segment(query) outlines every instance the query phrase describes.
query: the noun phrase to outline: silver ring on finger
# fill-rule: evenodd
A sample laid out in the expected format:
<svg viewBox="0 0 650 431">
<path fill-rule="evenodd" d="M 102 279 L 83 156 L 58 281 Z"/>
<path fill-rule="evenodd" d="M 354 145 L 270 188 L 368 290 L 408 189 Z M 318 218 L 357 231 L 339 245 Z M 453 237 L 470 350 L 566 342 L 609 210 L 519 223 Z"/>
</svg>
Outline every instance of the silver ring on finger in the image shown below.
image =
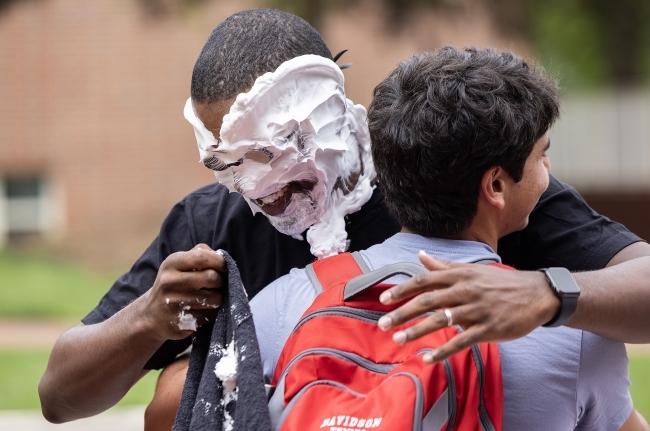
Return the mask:
<svg viewBox="0 0 650 431">
<path fill-rule="evenodd" d="M 449 327 L 453 325 L 453 317 L 452 313 L 450 309 L 444 309 L 444 313 L 447 319 L 447 327 Z"/>
</svg>

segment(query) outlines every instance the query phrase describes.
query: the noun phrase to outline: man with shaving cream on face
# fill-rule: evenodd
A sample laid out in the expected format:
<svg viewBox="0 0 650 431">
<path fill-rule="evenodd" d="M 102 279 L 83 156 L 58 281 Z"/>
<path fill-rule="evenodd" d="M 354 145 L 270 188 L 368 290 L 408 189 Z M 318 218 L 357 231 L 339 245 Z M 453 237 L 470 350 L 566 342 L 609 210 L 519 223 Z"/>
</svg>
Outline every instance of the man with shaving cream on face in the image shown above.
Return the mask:
<svg viewBox="0 0 650 431">
<path fill-rule="evenodd" d="M 369 143 L 363 108 L 346 100 L 343 90 L 343 78 L 319 33 L 298 17 L 274 10 L 258 9 L 236 13 L 218 26 L 208 40 L 193 70 L 191 96 L 183 112 L 195 130 L 203 164 L 215 171 L 219 181 L 190 194 L 171 210 L 158 236 L 129 272 L 121 277 L 92 312 L 57 341 L 39 388 L 43 412 L 48 421 L 62 422 L 99 413 L 114 405 L 146 370 L 169 366 L 161 375 L 154 400 L 146 411 L 146 429 L 170 429 L 178 403 L 187 363 L 184 359 L 168 365 L 189 346 L 193 328 L 212 320 L 219 305 L 224 261 L 214 250 L 226 249 L 237 261 L 249 298 L 280 276 L 310 263 L 314 259 L 347 250 L 363 250 L 388 238 L 399 230 L 399 225 L 387 212 L 368 152 Z M 624 342 L 647 342 L 650 338 L 650 322 L 646 311 L 650 304 L 650 291 L 641 281 L 648 278 L 650 247 L 624 228 L 592 212 L 573 189 L 554 179 L 531 215 L 528 227 L 498 244 L 503 261 L 523 270 L 562 265 L 572 270 L 595 270 L 610 265 L 610 269 L 574 275 L 582 291 L 576 312 L 567 324 Z M 478 265 L 438 263 L 427 277 L 417 278 L 420 291 L 433 287 L 457 289 L 456 303 L 475 308 L 476 327 L 483 329 L 475 338 L 464 343 L 521 337 L 561 311 L 561 303 L 540 272 L 524 271 L 511 274 Z M 472 302 L 472 289 L 481 289 L 481 303 Z M 439 351 L 447 355 L 463 346 L 453 345 Z M 392 314 L 393 324 L 405 316 Z"/>
<path fill-rule="evenodd" d="M 188 99 L 184 111 L 185 117 L 194 128 L 203 164 L 214 171 L 217 180 L 231 191 L 242 195 L 254 214 L 262 212 L 279 232 L 302 241 L 305 230 L 312 256 L 322 258 L 346 251 L 349 247 L 344 217 L 359 210 L 373 196 L 372 182 L 376 176 L 370 153 L 370 140 L 365 122 L 367 111 L 360 105 L 355 105 L 345 97 L 343 73 L 332 60 L 316 55 L 304 55 L 284 62 L 273 72 L 269 72 L 258 78 L 249 92 L 239 94 L 219 126 L 219 117 L 204 102 Z M 206 119 L 208 128 L 198 117 Z"/>
<path fill-rule="evenodd" d="M 218 26 L 208 40 L 193 70 L 191 97 L 183 111 L 195 130 L 203 163 L 215 171 L 221 183 L 211 184 L 191 194 L 175 207 L 164 222 L 160 234 L 130 271 L 118 280 L 96 308 L 79 325 L 63 334 L 55 345 L 39 388 L 44 416 L 52 422 L 63 422 L 100 413 L 116 403 L 146 370 L 166 367 L 189 346 L 194 328 L 213 320 L 221 300 L 218 288 L 223 285 L 224 260 L 213 250 L 224 249 L 236 260 L 249 298 L 294 267 L 303 267 L 319 256 L 364 249 L 385 239 L 399 230 L 399 224 L 387 213 L 380 191 L 372 185 L 375 175 L 369 152 L 369 141 L 364 108 L 345 99 L 343 75 L 319 34 L 305 21 L 293 15 L 267 8 L 236 13 Z M 157 394 L 145 414 L 147 429 L 171 429 L 180 396 L 187 362 L 182 360 L 167 368 L 159 381 Z"/>
</svg>

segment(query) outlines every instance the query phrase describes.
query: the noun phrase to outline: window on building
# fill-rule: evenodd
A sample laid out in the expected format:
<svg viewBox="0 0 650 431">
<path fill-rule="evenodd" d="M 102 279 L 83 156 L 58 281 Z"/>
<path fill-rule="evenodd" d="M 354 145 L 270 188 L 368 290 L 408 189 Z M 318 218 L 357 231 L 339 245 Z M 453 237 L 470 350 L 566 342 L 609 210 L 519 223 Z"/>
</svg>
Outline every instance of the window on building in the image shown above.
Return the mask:
<svg viewBox="0 0 650 431">
<path fill-rule="evenodd" d="M 0 233 L 4 236 L 0 241 L 19 242 L 23 239 L 29 237 L 40 236 L 47 228 L 47 185 L 43 178 L 32 176 L 20 176 L 16 177 L 5 177 L 2 181 L 0 197 L 0 221 Z"/>
</svg>

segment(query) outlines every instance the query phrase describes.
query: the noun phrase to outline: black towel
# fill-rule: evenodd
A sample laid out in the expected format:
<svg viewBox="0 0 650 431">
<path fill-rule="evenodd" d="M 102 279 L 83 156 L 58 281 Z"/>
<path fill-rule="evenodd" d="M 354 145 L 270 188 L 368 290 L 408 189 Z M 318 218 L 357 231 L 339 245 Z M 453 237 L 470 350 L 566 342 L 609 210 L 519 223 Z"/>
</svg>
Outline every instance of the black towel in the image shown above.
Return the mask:
<svg viewBox="0 0 650 431">
<path fill-rule="evenodd" d="M 234 420 L 233 431 L 271 431 L 271 425 L 264 385 L 264 381 L 260 353 L 251 312 L 240 274 L 235 262 L 227 253 L 223 252 L 228 269 L 228 288 L 223 290 L 223 300 L 214 324 L 204 325 L 197 330 L 194 336 L 188 371 L 173 431 L 222 431 L 225 407 Z M 237 401 L 231 401 L 226 407 L 221 404 L 223 390 L 222 383 L 216 376 L 214 370 L 224 351 L 234 337 L 237 360 Z"/>
</svg>

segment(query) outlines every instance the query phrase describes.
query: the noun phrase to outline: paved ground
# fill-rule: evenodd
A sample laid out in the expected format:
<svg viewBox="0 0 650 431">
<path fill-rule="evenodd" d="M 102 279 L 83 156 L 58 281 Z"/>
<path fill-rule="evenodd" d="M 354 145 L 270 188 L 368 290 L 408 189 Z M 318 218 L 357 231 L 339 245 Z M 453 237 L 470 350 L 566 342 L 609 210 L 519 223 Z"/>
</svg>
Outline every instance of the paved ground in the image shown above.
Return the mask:
<svg viewBox="0 0 650 431">
<path fill-rule="evenodd" d="M 0 319 L 0 348 L 50 348 L 61 333 L 79 323 L 77 322 L 67 322 L 47 320 L 21 319 L 16 319 L 12 320 L 6 319 Z"/>
<path fill-rule="evenodd" d="M 650 344 L 626 344 L 626 347 L 628 354 L 641 355 L 645 355 L 650 356 Z"/>
<path fill-rule="evenodd" d="M 144 411 L 144 407 L 132 407 L 128 408 L 113 409 L 95 417 L 76 421 L 69 423 L 56 425 L 48 423 L 41 415 L 39 411 L 0 411 L 0 431 L 113 431 L 117 430 L 122 431 L 142 431 L 144 424 L 143 415 Z"/>
<path fill-rule="evenodd" d="M 143 414 L 144 406 L 138 407 L 126 407 L 113 409 L 92 418 L 84 419 L 65 424 L 56 425 L 48 423 L 42 416 L 40 411 L 33 410 L 0 411 L 0 431 L 142 431 L 144 424 Z M 24 320 L 4 320 L 0 321 L 0 349 L 15 348 L 51 348 L 60 334 L 79 322 L 72 322 Z"/>
</svg>

